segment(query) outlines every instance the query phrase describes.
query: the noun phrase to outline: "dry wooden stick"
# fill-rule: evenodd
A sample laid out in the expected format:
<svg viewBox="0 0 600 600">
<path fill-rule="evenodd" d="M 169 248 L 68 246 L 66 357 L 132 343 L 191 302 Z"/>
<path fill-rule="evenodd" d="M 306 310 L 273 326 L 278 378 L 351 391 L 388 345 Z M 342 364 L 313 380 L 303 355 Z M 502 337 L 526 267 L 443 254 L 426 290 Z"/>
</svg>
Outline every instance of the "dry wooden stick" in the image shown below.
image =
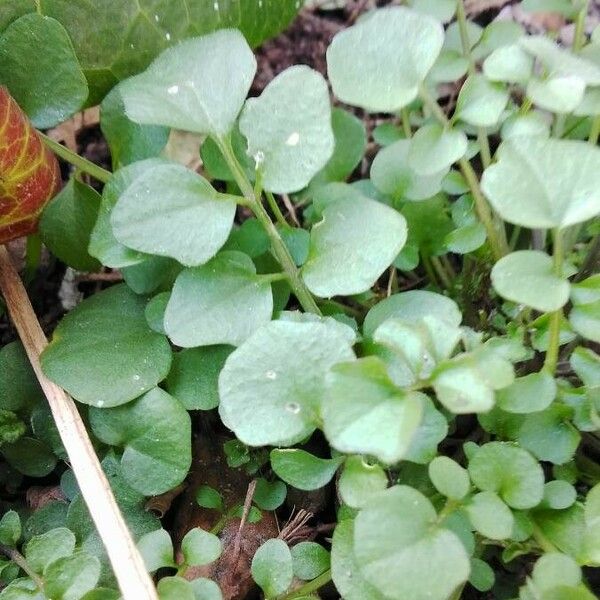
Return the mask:
<svg viewBox="0 0 600 600">
<path fill-rule="evenodd" d="M 110 486 L 95 453 L 82 420 L 73 401 L 65 391 L 45 377 L 41 370 L 40 355 L 47 343 L 22 282 L 14 267 L 6 247 L 0 244 L 0 290 L 4 297 L 9 313 L 22 341 L 37 378 L 47 399 L 63 444 L 68 454 L 71 466 L 91 516 L 104 544 L 124 600 L 159 600 L 156 591 L 112 493 Z"/>
</svg>

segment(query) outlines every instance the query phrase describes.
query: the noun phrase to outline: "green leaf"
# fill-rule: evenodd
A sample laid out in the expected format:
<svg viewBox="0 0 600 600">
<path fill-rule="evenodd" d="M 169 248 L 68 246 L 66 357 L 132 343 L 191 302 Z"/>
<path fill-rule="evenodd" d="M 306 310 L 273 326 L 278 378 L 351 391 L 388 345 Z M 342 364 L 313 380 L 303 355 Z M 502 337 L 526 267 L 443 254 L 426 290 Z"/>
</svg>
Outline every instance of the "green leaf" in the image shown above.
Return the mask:
<svg viewBox="0 0 600 600">
<path fill-rule="evenodd" d="M 215 535 L 197 527 L 188 531 L 181 543 L 181 550 L 183 554 L 185 562 L 188 566 L 202 566 L 213 562 L 220 556 L 222 549 L 221 540 Z"/>
<path fill-rule="evenodd" d="M 100 575 L 100 560 L 84 551 L 79 551 L 69 556 L 60 558 L 49 565 L 44 574 L 45 585 L 44 590 L 46 595 L 51 598 L 59 598 L 63 600 L 76 600 L 95 587 Z"/>
<path fill-rule="evenodd" d="M 586 386 L 592 389 L 600 387 L 600 356 L 590 349 L 582 347 L 578 347 L 573 352 L 570 359 L 571 365 L 573 369 Z"/>
<path fill-rule="evenodd" d="M 148 256 L 144 261 L 137 264 L 124 267 L 121 270 L 124 279 L 128 287 L 134 292 L 141 295 L 154 293 L 158 290 L 167 289 L 172 286 L 175 279 L 183 267 L 173 259 L 162 256 Z"/>
<path fill-rule="evenodd" d="M 494 585 L 495 579 L 495 575 L 494 571 L 487 563 L 480 559 L 476 558 L 471 558 L 471 573 L 469 579 L 469 583 L 476 589 L 481 592 L 485 592 L 491 590 Z"/>
<path fill-rule="evenodd" d="M 224 424 L 233 431 L 242 442 L 250 446 L 273 445 L 293 445 L 311 434 L 317 426 L 320 403 L 324 393 L 324 376 L 334 363 L 355 358 L 346 332 L 320 322 L 306 322 L 274 321 L 262 327 L 229 356 L 219 378 L 220 407 L 219 412 Z"/>
<path fill-rule="evenodd" d="M 256 485 L 253 498 L 253 502 L 262 510 L 271 511 L 275 510 L 281 506 L 285 500 L 287 493 L 287 486 L 281 481 L 276 479 L 275 481 L 270 482 L 263 478 L 258 478 L 256 481 Z"/>
<path fill-rule="evenodd" d="M 517 44 L 502 46 L 494 50 L 485 60 L 483 64 L 483 71 L 485 75 L 490 81 L 510 83 L 520 83 L 527 82 L 532 75 L 534 60 Z"/>
<path fill-rule="evenodd" d="M 491 82 L 482 75 L 471 75 L 463 85 L 458 96 L 456 109 L 454 117 L 478 127 L 492 127 L 497 125 L 509 99 L 509 92 L 502 84 Z"/>
<path fill-rule="evenodd" d="M 238 252 L 223 252 L 203 266 L 185 270 L 177 277 L 165 312 L 164 323 L 165 329 L 173 344 L 185 348 L 220 344 L 239 345 L 263 325 L 271 320 L 273 309 L 273 300 L 270 283 L 257 276 L 255 267 L 249 256 Z"/>
<path fill-rule="evenodd" d="M 125 113 L 125 106 L 120 91 L 120 87 L 116 86 L 104 99 L 100 107 L 100 127 L 109 147 L 114 170 L 134 162 L 154 157 L 158 155 L 167 143 L 169 132 L 168 128 L 154 125 L 140 125 L 130 120 Z"/>
<path fill-rule="evenodd" d="M 196 492 L 196 502 L 200 507 L 222 511 L 224 507 L 223 499 L 220 493 L 212 487 L 205 485 L 201 485 Z"/>
<path fill-rule="evenodd" d="M 34 406 L 43 397 L 43 393 L 21 342 L 17 341 L 4 345 L 0 350 L 0 406 L 3 410 L 16 411 Z"/>
<path fill-rule="evenodd" d="M 368 290 L 393 261 L 406 242 L 407 234 L 406 221 L 402 215 L 389 207 L 367 198 L 357 197 L 337 201 L 327 206 L 323 213 L 323 219 L 312 228 L 310 249 L 308 258 L 302 269 L 302 276 L 309 289 L 315 294 L 321 297 L 356 294 Z"/>
<path fill-rule="evenodd" d="M 321 488 L 329 483 L 344 460 L 342 456 L 330 459 L 319 458 L 303 450 L 295 448 L 293 449 L 273 449 L 270 454 L 271 466 L 273 470 L 283 481 L 300 490 L 313 490 Z"/>
<path fill-rule="evenodd" d="M 409 323 L 414 323 L 429 315 L 434 316 L 438 319 L 445 321 L 450 326 L 458 327 L 463 319 L 458 306 L 452 299 L 440 294 L 423 290 L 413 290 L 392 295 L 376 304 L 368 312 L 363 325 L 363 331 L 365 336 L 371 337 L 381 324 L 388 319 L 397 318 Z"/>
<path fill-rule="evenodd" d="M 520 414 L 531 413 L 543 410 L 549 406 L 556 397 L 557 389 L 556 383 L 553 377 L 546 371 L 542 371 L 537 373 L 532 373 L 516 379 L 511 385 L 497 392 L 496 400 L 498 407 L 507 412 Z"/>
<path fill-rule="evenodd" d="M 267 598 L 272 598 L 285 593 L 292 582 L 293 576 L 293 569 L 292 556 L 286 543 L 279 539 L 271 539 L 261 545 L 255 554 L 252 561 L 251 570 L 252 576 L 254 580 L 261 588 Z"/>
<path fill-rule="evenodd" d="M 327 377 L 327 390 L 322 409 L 324 431 L 332 447 L 341 452 L 373 455 L 383 462 L 389 464 L 397 463 L 405 454 L 421 421 L 423 408 L 422 394 L 415 392 L 406 392 L 394 386 L 388 375 L 385 363 L 376 357 L 366 357 L 353 362 L 344 363 L 334 366 Z"/>
<path fill-rule="evenodd" d="M 558 310 L 568 302 L 570 287 L 568 280 L 555 274 L 552 258 L 543 252 L 532 250 L 522 250 L 507 255 L 502 258 L 494 265 L 491 275 L 492 283 L 498 294 L 507 299 L 533 308 L 542 312 L 550 312 Z"/>
<path fill-rule="evenodd" d="M 369 18 L 337 34 L 327 50 L 328 75 L 335 95 L 345 103 L 361 107 L 373 112 L 396 112 L 416 98 L 419 86 L 433 65 L 442 47 L 444 35 L 442 25 L 433 18 L 403 7 L 394 7 L 379 10 L 371 14 Z"/>
<path fill-rule="evenodd" d="M 522 509 L 532 508 L 541 502 L 543 495 L 544 475 L 540 466 L 534 458 L 526 451 L 513 444 L 501 442 L 490 442 L 480 447 L 470 461 L 468 470 L 474 484 L 483 491 L 496 492 L 511 508 Z"/>
<path fill-rule="evenodd" d="M 315 174 L 323 168 L 333 154 L 334 140 L 331 124 L 331 111 L 327 83 L 320 74 L 306 66 L 295 66 L 287 69 L 268 84 L 260 97 L 247 100 L 239 122 L 240 131 L 248 139 L 248 153 L 254 157 L 264 188 L 274 193 L 291 193 L 306 187 Z"/>
<path fill-rule="evenodd" d="M 575 284 L 571 287 L 571 298 L 574 306 L 569 314 L 569 321 L 574 330 L 585 338 L 593 341 L 599 343 L 600 339 L 600 276 L 594 275 L 579 283 Z"/>
<path fill-rule="evenodd" d="M 50 564 L 60 558 L 66 557 L 71 555 L 75 549 L 76 540 L 74 534 L 68 529 L 64 527 L 60 527 L 51 530 L 41 535 L 35 536 L 31 538 L 25 547 L 24 555 L 27 562 L 34 572 L 39 573 L 43 573 Z"/>
<path fill-rule="evenodd" d="M 152 573 L 163 567 L 176 567 L 173 556 L 173 545 L 169 533 L 163 529 L 158 529 L 145 534 L 138 540 L 137 545 L 139 551 L 144 561 L 147 570 Z"/>
<path fill-rule="evenodd" d="M 503 219 L 511 223 L 531 228 L 564 228 L 590 219 L 600 211 L 600 151 L 591 145 L 580 141 L 548 139 L 537 137 L 520 136 L 503 142 L 496 154 L 498 161 L 483 173 L 482 188 L 494 208 Z M 528 200 L 523 202 L 525 196 Z"/>
<path fill-rule="evenodd" d="M 0 520 L 0 543 L 10 547 L 15 547 L 20 539 L 22 534 L 21 523 L 19 515 L 15 510 L 7 510 L 2 516 Z"/>
<path fill-rule="evenodd" d="M 503 140 L 518 136 L 538 136 L 546 138 L 550 138 L 550 127 L 548 122 L 544 115 L 538 111 L 531 110 L 525 115 L 517 114 L 511 116 L 502 123 L 501 134 Z"/>
<path fill-rule="evenodd" d="M 409 461 L 420 464 L 427 464 L 436 456 L 438 444 L 448 435 L 448 423 L 445 416 L 439 411 L 435 407 L 431 399 L 426 396 L 423 400 L 423 415 L 422 420 L 414 435 L 408 450 L 404 457 L 404 461 Z"/>
<path fill-rule="evenodd" d="M 372 499 L 356 518 L 354 534 L 354 550 L 363 576 L 384 595 L 392 599 L 431 600 L 445 600 L 457 586 L 468 579 L 470 568 L 468 556 L 459 538 L 453 533 L 437 524 L 437 515 L 429 500 L 415 489 L 407 486 L 394 486 Z"/>
<path fill-rule="evenodd" d="M 420 176 L 431 176 L 442 171 L 460 159 L 467 152 L 467 137 L 461 130 L 446 128 L 438 124 L 430 124 L 422 127 L 415 133 L 412 139 L 408 155 L 408 165 Z"/>
<path fill-rule="evenodd" d="M 26 433 L 27 429 L 24 422 L 13 412 L 0 409 L 0 446 L 6 443 L 14 443 Z"/>
<path fill-rule="evenodd" d="M 158 595 L 160 600 L 196 600 L 194 591 L 189 581 L 186 580 L 178 576 L 168 576 L 160 579 L 157 586 Z"/>
<path fill-rule="evenodd" d="M 433 17 L 437 20 L 446 23 L 451 20 L 454 15 L 456 10 L 456 6 L 454 0 L 411 0 L 409 4 L 412 9 L 419 12 Z"/>
<path fill-rule="evenodd" d="M 354 522 L 350 518 L 337 523 L 333 536 L 331 559 L 332 578 L 338 591 L 345 600 L 386 600 L 386 597 L 365 579 L 361 572 L 360 565 L 355 555 L 354 542 Z"/>
<path fill-rule="evenodd" d="M 116 406 L 130 401 L 156 386 L 168 374 L 172 353 L 165 337 L 150 330 L 144 316 L 144 299 L 137 297 L 122 284 L 108 289 L 85 300 L 64 318 L 55 331 L 52 342 L 41 356 L 42 369 L 49 378 L 72 394 L 78 401 L 98 407 Z"/>
<path fill-rule="evenodd" d="M 216 141 L 212 137 L 207 137 L 203 142 L 200 148 L 200 154 L 203 164 L 204 170 L 210 178 L 217 179 L 229 182 L 234 182 L 235 178 L 228 163 L 223 154 L 222 149 Z M 247 154 L 247 141 L 243 135 L 239 132 L 239 123 L 236 122 L 230 136 L 231 145 L 234 154 L 246 175 L 250 179 L 254 179 L 255 175 L 255 164 L 253 158 Z M 264 233 L 264 229 L 260 226 L 262 232 Z M 241 227 L 243 227 L 246 222 L 245 220 Z"/>
<path fill-rule="evenodd" d="M 187 410 L 209 410 L 219 405 L 218 386 L 218 380 L 219 374 L 227 358 L 234 349 L 229 346 L 215 346 L 211 347 L 191 348 L 174 354 L 172 367 L 165 382 L 166 391 L 180 401 Z"/>
<path fill-rule="evenodd" d="M 360 162 L 364 154 L 367 143 L 367 137 L 364 122 L 352 114 L 340 108 L 336 107 L 331 110 L 331 124 L 334 136 L 334 149 L 333 154 L 325 166 L 313 178 L 310 185 L 315 188 L 329 182 L 336 181 L 344 181 L 349 177 Z"/>
<path fill-rule="evenodd" d="M 185 41 L 164 51 L 144 72 L 122 83 L 120 89 L 128 117 L 137 123 L 159 125 L 223 138 L 230 132 L 245 100 L 256 71 L 256 59 L 240 31 L 229 29 Z"/>
<path fill-rule="evenodd" d="M 190 418 L 186 410 L 171 396 L 159 388 L 154 388 L 136 400 L 125 405 L 109 409 L 90 408 L 90 423 L 95 435 L 103 442 L 124 448 L 121 463 L 123 476 L 129 485 L 141 493 L 147 495 L 158 495 L 176 487 L 186 477 L 191 461 L 191 429 Z"/>
<path fill-rule="evenodd" d="M 57 459 L 50 448 L 44 442 L 32 437 L 22 437 L 12 444 L 4 444 L 0 450 L 0 452 L 11 466 L 22 474 L 32 477 L 43 477 L 52 472 L 56 465 Z"/>
<path fill-rule="evenodd" d="M 514 524 L 512 512 L 496 493 L 489 491 L 485 491 L 474 495 L 466 505 L 465 509 L 472 524 L 475 530 L 485 537 L 496 540 L 510 539 Z"/>
<path fill-rule="evenodd" d="M 52 127 L 66 120 L 82 107 L 88 96 L 88 87 L 67 31 L 56 19 L 36 14 L 27 14 L 13 22 L 0 34 L 0 81 L 7 86 L 12 95 L 31 120 L 35 127 L 45 129 Z"/>
<path fill-rule="evenodd" d="M 110 219 L 115 237 L 123 244 L 138 251 L 174 258 L 186 266 L 202 265 L 215 255 L 228 238 L 232 226 L 236 205 L 232 200 L 219 198 L 217 193 L 205 179 L 180 164 L 164 164 L 147 171 L 136 177 L 120 196 L 112 212 Z"/>
<path fill-rule="evenodd" d="M 149 300 L 144 311 L 145 317 L 148 325 L 154 332 L 166 335 L 164 328 L 164 315 L 170 296 L 170 292 L 161 292 Z"/>
<path fill-rule="evenodd" d="M 546 593 L 554 588 L 573 587 L 577 586 L 581 581 L 581 570 L 578 564 L 569 556 L 555 552 L 550 552 L 540 557 L 534 566 L 530 581 L 527 581 L 536 592 L 536 596 L 542 595 L 545 598 L 564 598 L 565 600 L 569 597 L 565 595 L 554 596 Z M 585 600 L 585 596 L 577 595 L 574 597 L 579 597 Z"/>
<path fill-rule="evenodd" d="M 316 578 L 327 570 L 330 565 L 330 553 L 318 543 L 308 541 L 304 541 L 297 544 L 291 548 L 294 575 L 300 579 L 306 581 L 310 581 Z"/>
<path fill-rule="evenodd" d="M 526 93 L 533 103 L 539 108 L 560 114 L 567 114 L 574 111 L 575 108 L 580 105 L 584 97 L 585 89 L 585 81 L 578 77 L 571 75 L 566 75 L 562 76 L 555 76 L 544 79 L 533 78 L 528 82 Z"/>
<path fill-rule="evenodd" d="M 360 508 L 368 502 L 372 496 L 386 489 L 388 485 L 388 478 L 383 468 L 376 464 L 369 464 L 360 456 L 351 456 L 346 459 L 343 470 L 338 482 L 338 489 L 340 496 L 344 503 L 353 508 Z"/>
<path fill-rule="evenodd" d="M 470 479 L 467 471 L 453 460 L 445 456 L 438 456 L 431 461 L 428 467 L 429 477 L 436 488 L 440 493 L 449 498 L 455 500 L 461 500 L 466 496 L 470 488 Z"/>
<path fill-rule="evenodd" d="M 544 489 L 544 495 L 541 507 L 548 508 L 556 510 L 560 510 L 568 508 L 574 504 L 577 498 L 577 491 L 571 484 L 563 480 L 554 480 L 545 484 Z"/>
<path fill-rule="evenodd" d="M 190 582 L 194 592 L 194 600 L 224 600 L 220 589 L 217 583 L 209 579 L 199 577 Z M 181 600 L 179 597 L 177 600 Z"/>
<path fill-rule="evenodd" d="M 68 265 L 79 271 L 97 271 L 101 266 L 100 262 L 88 254 L 91 233 L 97 219 L 101 201 L 101 197 L 94 189 L 72 177 L 64 188 L 50 202 L 44 209 L 39 226 L 43 243 L 48 247 L 53 254 Z"/>
<path fill-rule="evenodd" d="M 415 201 L 428 199 L 441 191 L 443 178 L 447 174 L 449 166 L 447 166 L 440 171 L 427 176 L 417 174 L 410 166 L 409 159 L 412 142 L 408 140 L 400 140 L 379 151 L 372 164 L 370 173 L 372 182 L 378 190 L 384 194 L 391 196 L 396 200 L 408 200 Z"/>
</svg>

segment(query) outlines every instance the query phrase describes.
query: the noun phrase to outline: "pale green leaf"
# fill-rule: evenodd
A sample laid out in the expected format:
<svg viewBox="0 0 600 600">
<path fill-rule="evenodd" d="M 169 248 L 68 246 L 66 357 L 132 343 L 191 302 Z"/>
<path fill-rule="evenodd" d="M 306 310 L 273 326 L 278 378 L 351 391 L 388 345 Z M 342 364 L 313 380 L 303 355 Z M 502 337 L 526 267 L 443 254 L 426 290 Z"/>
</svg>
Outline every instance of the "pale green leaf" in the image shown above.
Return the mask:
<svg viewBox="0 0 600 600">
<path fill-rule="evenodd" d="M 297 544 L 291 548 L 294 575 L 300 579 L 307 581 L 313 580 L 326 571 L 330 565 L 330 556 L 328 551 L 319 544 L 311 541 L 304 541 Z"/>
<path fill-rule="evenodd" d="M 319 458 L 303 450 L 295 448 L 293 449 L 272 449 L 270 456 L 272 470 L 284 481 L 297 489 L 306 490 L 314 490 L 324 487 L 333 477 L 339 467 L 343 462 L 344 458 L 340 456 L 330 459 Z"/>
<path fill-rule="evenodd" d="M 43 573 L 48 566 L 57 559 L 71 555 L 75 549 L 76 540 L 74 534 L 68 529 L 64 527 L 58 527 L 40 535 L 32 537 L 26 545 L 24 554 L 27 562 L 32 569 L 37 573 Z"/>
<path fill-rule="evenodd" d="M 292 556 L 286 543 L 279 539 L 271 539 L 264 543 L 256 552 L 252 560 L 251 571 L 254 581 L 261 587 L 267 598 L 271 598 L 284 594 L 292 582 L 293 576 L 293 571 Z"/>
<path fill-rule="evenodd" d="M 189 530 L 183 538 L 181 544 L 181 549 L 185 561 L 188 566 L 202 566 L 213 562 L 220 556 L 222 549 L 221 541 L 217 536 L 198 527 Z"/>
<path fill-rule="evenodd" d="M 428 466 L 428 470 L 429 476 L 433 484 L 440 493 L 449 498 L 455 500 L 461 500 L 469 493 L 470 483 L 468 472 L 456 462 L 448 457 L 444 456 L 440 456 L 433 459 Z"/>
<path fill-rule="evenodd" d="M 540 108 L 549 111 L 561 114 L 566 114 L 574 111 L 574 109 L 580 105 L 584 97 L 585 87 L 585 81 L 579 77 L 572 75 L 556 75 L 546 79 L 533 78 L 528 82 L 526 93 L 533 103 Z"/>
<path fill-rule="evenodd" d="M 44 574 L 44 592 L 50 598 L 59 598 L 63 600 L 77 600 L 96 586 L 100 575 L 100 560 L 84 551 L 78 551 L 70 556 L 60 558 L 49 565 Z"/>
<path fill-rule="evenodd" d="M 455 117 L 472 125 L 480 127 L 492 127 L 497 125 L 509 99 L 509 91 L 500 83 L 491 82 L 482 75 L 471 75 L 463 85 L 458 96 Z"/>
<path fill-rule="evenodd" d="M 346 461 L 341 475 L 338 482 L 338 491 L 344 503 L 353 508 L 360 508 L 374 495 L 386 489 L 388 484 L 388 479 L 386 474 L 382 467 L 376 464 L 370 464 L 364 460 L 362 456 L 349 456 Z"/>
<path fill-rule="evenodd" d="M 495 540 L 502 540 L 511 537 L 514 523 L 512 512 L 496 493 L 489 491 L 484 491 L 473 496 L 467 504 L 465 509 L 474 529 L 487 538 Z"/>
<path fill-rule="evenodd" d="M 144 535 L 138 540 L 137 545 L 139 551 L 143 559 L 147 570 L 152 573 L 162 567 L 175 567 L 173 555 L 173 545 L 169 533 L 163 529 L 158 529 Z"/>
<path fill-rule="evenodd" d="M 408 155 L 409 166 L 420 176 L 431 176 L 444 170 L 462 157 L 467 150 L 467 137 L 462 131 L 450 128 L 446 129 L 439 124 L 430 124 L 422 127 L 415 133 L 412 139 Z"/>
<path fill-rule="evenodd" d="M 493 51 L 485 60 L 483 64 L 483 71 L 486 77 L 491 81 L 510 83 L 522 83 L 528 81 L 533 71 L 533 59 L 517 44 L 502 46 Z"/>
</svg>

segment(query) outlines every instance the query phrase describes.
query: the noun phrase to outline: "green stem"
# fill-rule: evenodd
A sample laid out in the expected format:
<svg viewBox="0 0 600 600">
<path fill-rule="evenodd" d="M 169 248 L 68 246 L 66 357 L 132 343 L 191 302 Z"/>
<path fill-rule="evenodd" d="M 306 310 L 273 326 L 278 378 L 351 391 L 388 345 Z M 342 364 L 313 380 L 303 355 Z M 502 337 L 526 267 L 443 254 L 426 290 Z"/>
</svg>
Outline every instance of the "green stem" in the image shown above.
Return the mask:
<svg viewBox="0 0 600 600">
<path fill-rule="evenodd" d="M 222 140 L 214 138 L 231 170 L 237 184 L 247 201 L 250 208 L 270 238 L 273 254 L 287 274 L 292 290 L 305 311 L 320 315 L 322 314 L 312 295 L 302 280 L 300 274 L 288 249 L 275 226 L 261 202 L 255 195 L 254 190 L 235 155 L 229 139 Z"/>
<path fill-rule="evenodd" d="M 452 281 L 439 258 L 435 256 L 430 256 L 431 263 L 444 287 L 448 290 L 450 290 L 452 286 Z"/>
<path fill-rule="evenodd" d="M 460 600 L 466 584 L 461 584 L 452 594 L 449 598 L 448 600 Z"/>
<path fill-rule="evenodd" d="M 279 598 L 279 600 L 292 600 L 306 596 L 316 591 L 328 583 L 332 580 L 332 575 L 331 570 L 328 570 L 313 580 L 306 583 L 289 593 Z"/>
<path fill-rule="evenodd" d="M 26 270 L 29 275 L 33 275 L 40 265 L 42 250 L 42 242 L 39 234 L 32 234 L 27 237 L 26 246 Z"/>
<path fill-rule="evenodd" d="M 285 228 L 289 228 L 290 226 L 287 222 L 281 210 L 278 205 L 274 196 L 272 193 L 267 191 L 265 195 L 270 208 L 277 221 L 281 226 Z"/>
<path fill-rule="evenodd" d="M 593 239 L 589 247 L 585 258 L 581 268 L 575 278 L 576 283 L 577 282 L 581 281 L 599 270 L 600 270 L 600 233 L 593 238 Z"/>
<path fill-rule="evenodd" d="M 600 114 L 593 119 L 591 129 L 589 135 L 588 140 L 590 144 L 596 146 L 600 137 Z"/>
<path fill-rule="evenodd" d="M 425 271 L 430 283 L 436 286 L 439 286 L 436 274 L 431 261 L 431 257 L 425 253 L 421 253 L 421 261 L 423 265 Z"/>
<path fill-rule="evenodd" d="M 550 320 L 549 343 L 544 364 L 544 368 L 552 374 L 556 373 L 555 372 L 558 360 L 560 341 L 560 329 L 562 318 L 562 308 L 551 313 Z M 554 274 L 558 277 L 562 277 L 563 251 L 563 244 L 562 233 L 560 229 L 554 229 L 553 257 L 553 268 Z"/>
<path fill-rule="evenodd" d="M 288 280 L 288 276 L 287 273 L 272 273 L 268 274 L 260 274 L 255 276 L 259 282 L 264 283 L 271 283 L 284 280 Z"/>
<path fill-rule="evenodd" d="M 103 183 L 107 183 L 111 176 L 110 172 L 73 152 L 64 146 L 53 140 L 41 132 L 38 132 L 44 142 L 56 155 Z"/>
<path fill-rule="evenodd" d="M 410 122 L 410 111 L 405 107 L 401 109 L 401 118 L 402 126 L 406 139 L 410 139 L 412 136 L 412 130 Z"/>
<path fill-rule="evenodd" d="M 41 4 L 41 0 L 35 0 L 35 5 L 37 14 L 39 15 L 43 15 Z"/>
<path fill-rule="evenodd" d="M 549 541 L 536 523 L 534 521 L 533 526 L 533 537 L 536 542 L 540 548 L 546 553 L 555 553 L 559 551 L 550 540 Z"/>
<path fill-rule="evenodd" d="M 33 581 L 39 590 L 43 590 L 44 583 L 37 573 L 33 571 L 22 554 L 15 549 L 0 543 L 0 552 L 20 567 Z"/>
<path fill-rule="evenodd" d="M 585 23 L 589 7 L 590 0 L 584 0 L 582 7 L 578 14 L 575 24 L 575 28 L 573 44 L 573 50 L 576 54 L 581 50 L 584 44 L 585 38 Z"/>
</svg>

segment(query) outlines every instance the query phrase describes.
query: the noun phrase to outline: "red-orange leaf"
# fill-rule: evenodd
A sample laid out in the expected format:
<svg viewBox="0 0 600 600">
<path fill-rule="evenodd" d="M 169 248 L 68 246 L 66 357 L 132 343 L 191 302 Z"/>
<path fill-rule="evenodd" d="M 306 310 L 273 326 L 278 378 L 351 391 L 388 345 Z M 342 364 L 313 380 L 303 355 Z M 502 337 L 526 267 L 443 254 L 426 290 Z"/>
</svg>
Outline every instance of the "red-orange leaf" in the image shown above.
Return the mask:
<svg viewBox="0 0 600 600">
<path fill-rule="evenodd" d="M 4 86 L 0 86 L 0 244 L 36 231 L 39 217 L 45 205 L 60 189 L 61 181 L 58 162 L 52 152 L 48 149 L 23 112 Z"/>
</svg>

